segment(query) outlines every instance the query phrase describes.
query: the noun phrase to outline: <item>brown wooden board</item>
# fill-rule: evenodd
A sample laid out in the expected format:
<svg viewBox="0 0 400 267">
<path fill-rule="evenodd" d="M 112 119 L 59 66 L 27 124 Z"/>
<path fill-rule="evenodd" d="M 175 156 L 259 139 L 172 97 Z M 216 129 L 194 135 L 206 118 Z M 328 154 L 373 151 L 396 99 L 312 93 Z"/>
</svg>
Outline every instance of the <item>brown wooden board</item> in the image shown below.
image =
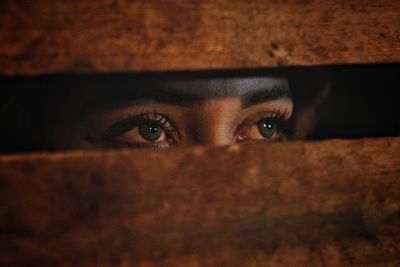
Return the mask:
<svg viewBox="0 0 400 267">
<path fill-rule="evenodd" d="M 354 266 L 400 266 L 400 137 L 349 141 L 300 142 L 259 145 L 179 149 L 166 152 L 121 150 L 1 156 L 0 162 L 0 266 Z"/>
<path fill-rule="evenodd" d="M 159 71 L 245 68 L 288 66 L 304 66 L 330 64 L 400 62 L 400 1 L 390 0 L 292 0 L 276 1 L 272 0 L 226 1 L 219 0 L 167 1 L 150 0 L 122 1 L 101 0 L 93 1 L 55 1 L 51 0 L 33 1 L 21 1 L 5 0 L 0 2 L 0 75 L 44 74 L 62 72 Z"/>
</svg>

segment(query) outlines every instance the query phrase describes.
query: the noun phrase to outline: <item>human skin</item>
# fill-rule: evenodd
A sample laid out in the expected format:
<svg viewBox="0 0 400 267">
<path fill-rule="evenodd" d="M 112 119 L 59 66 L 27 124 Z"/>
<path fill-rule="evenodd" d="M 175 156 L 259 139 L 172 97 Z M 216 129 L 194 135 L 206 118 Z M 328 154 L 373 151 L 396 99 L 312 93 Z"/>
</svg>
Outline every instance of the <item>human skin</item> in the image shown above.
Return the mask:
<svg viewBox="0 0 400 267">
<path fill-rule="evenodd" d="M 155 81 L 143 85 L 133 97 L 126 97 L 118 103 L 109 107 L 84 114 L 72 123 L 58 126 L 51 130 L 47 136 L 49 147 L 67 149 L 85 149 L 101 147 L 120 147 L 165 149 L 177 146 L 200 145 L 209 145 L 218 146 L 239 143 L 267 143 L 286 139 L 290 135 L 288 127 L 281 125 L 290 123 L 293 112 L 293 102 L 287 79 L 275 77 L 253 77 L 251 78 L 237 78 L 189 80 Z M 148 129 L 154 130 L 153 140 L 149 140 Z"/>
</svg>

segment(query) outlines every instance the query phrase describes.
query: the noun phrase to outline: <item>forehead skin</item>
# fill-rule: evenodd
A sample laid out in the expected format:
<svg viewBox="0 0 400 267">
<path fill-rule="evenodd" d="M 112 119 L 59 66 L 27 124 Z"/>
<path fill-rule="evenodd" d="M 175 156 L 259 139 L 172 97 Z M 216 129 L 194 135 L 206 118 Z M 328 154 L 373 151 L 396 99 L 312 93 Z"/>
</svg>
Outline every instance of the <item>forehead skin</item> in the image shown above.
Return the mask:
<svg viewBox="0 0 400 267">
<path fill-rule="evenodd" d="M 151 84 L 163 87 L 167 92 L 186 95 L 192 95 L 196 97 L 205 98 L 236 97 L 239 97 L 245 95 L 262 91 L 271 91 L 278 88 L 281 90 L 287 91 L 287 94 L 290 95 L 288 80 L 284 78 L 270 77 L 256 77 L 252 78 L 239 78 L 217 79 L 178 81 L 172 81 L 156 82 Z"/>
</svg>

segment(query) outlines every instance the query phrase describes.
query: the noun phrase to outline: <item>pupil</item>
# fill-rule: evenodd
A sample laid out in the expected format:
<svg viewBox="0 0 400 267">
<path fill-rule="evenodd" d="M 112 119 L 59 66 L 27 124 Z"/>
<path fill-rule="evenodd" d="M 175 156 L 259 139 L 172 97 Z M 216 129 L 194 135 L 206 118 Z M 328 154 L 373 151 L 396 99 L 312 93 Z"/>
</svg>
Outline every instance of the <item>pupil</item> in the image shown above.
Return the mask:
<svg viewBox="0 0 400 267">
<path fill-rule="evenodd" d="M 139 132 L 140 134 L 145 140 L 150 141 L 155 141 L 161 136 L 162 132 L 161 128 L 159 124 L 154 122 L 149 122 L 151 123 L 145 123 L 140 125 L 139 128 Z"/>
</svg>

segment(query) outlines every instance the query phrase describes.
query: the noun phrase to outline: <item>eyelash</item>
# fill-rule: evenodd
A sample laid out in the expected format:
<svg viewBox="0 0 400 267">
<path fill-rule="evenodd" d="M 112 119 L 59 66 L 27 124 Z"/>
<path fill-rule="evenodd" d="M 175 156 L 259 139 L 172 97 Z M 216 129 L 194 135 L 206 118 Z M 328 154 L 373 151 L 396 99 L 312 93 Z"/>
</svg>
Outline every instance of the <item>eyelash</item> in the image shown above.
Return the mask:
<svg viewBox="0 0 400 267">
<path fill-rule="evenodd" d="M 106 131 L 99 135 L 89 134 L 84 138 L 91 143 L 106 143 L 114 147 L 124 147 L 147 148 L 164 148 L 166 144 L 152 143 L 129 143 L 116 141 L 115 138 L 118 137 L 142 124 L 155 123 L 159 124 L 166 135 L 168 136 L 178 132 L 176 128 L 170 120 L 164 115 L 154 110 L 153 112 L 147 111 L 137 115 L 128 116 L 126 119 L 119 121 L 110 126 Z"/>
</svg>

